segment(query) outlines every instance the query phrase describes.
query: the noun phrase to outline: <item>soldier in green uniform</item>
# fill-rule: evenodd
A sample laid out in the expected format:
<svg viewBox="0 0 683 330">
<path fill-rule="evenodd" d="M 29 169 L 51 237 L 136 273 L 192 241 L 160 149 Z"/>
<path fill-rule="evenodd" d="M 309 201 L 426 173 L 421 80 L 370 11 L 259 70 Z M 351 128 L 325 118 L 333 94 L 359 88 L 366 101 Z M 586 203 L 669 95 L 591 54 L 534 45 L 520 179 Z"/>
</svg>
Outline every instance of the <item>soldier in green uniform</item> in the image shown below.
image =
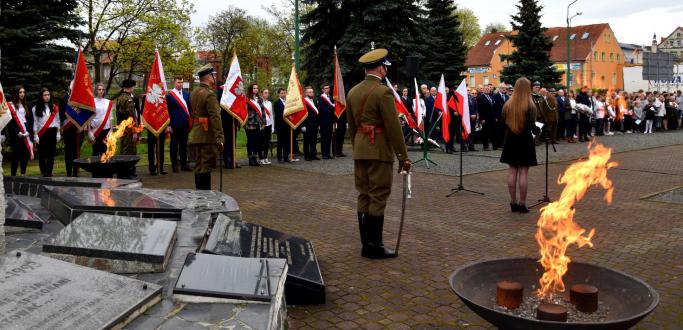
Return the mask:
<svg viewBox="0 0 683 330">
<path fill-rule="evenodd" d="M 395 252 L 384 247 L 382 237 L 385 205 L 391 192 L 393 164 L 394 156 L 399 160 L 399 171 L 409 171 L 411 167 L 391 90 L 382 81 L 386 75 L 389 63 L 386 58 L 388 51 L 384 49 L 375 49 L 362 56 L 359 61 L 365 68 L 366 78 L 350 90 L 347 99 L 347 118 L 353 149 L 355 186 L 359 193 L 357 210 L 363 257 L 378 259 L 396 257 Z"/>
<path fill-rule="evenodd" d="M 195 187 L 199 190 L 211 190 L 211 170 L 215 168 L 219 150 L 222 151 L 224 138 L 221 122 L 220 109 L 215 92 L 216 88 L 215 73 L 214 69 L 209 63 L 198 70 L 197 74 L 200 80 L 200 86 L 194 89 L 190 96 L 190 102 L 192 111 L 193 125 L 189 134 L 188 144 L 195 150 L 196 159 L 195 174 Z"/>
<path fill-rule="evenodd" d="M 532 98 L 537 107 L 538 111 L 537 120 L 544 123 L 543 132 L 543 138 L 548 140 L 548 142 L 556 143 L 553 132 L 556 134 L 558 118 L 556 102 L 552 97 L 548 97 L 547 89 L 541 88 L 540 82 L 536 81 L 533 86 Z"/>
<path fill-rule="evenodd" d="M 138 136 L 136 132 L 137 120 L 136 121 L 137 116 L 135 102 L 133 93 L 133 89 L 136 83 L 135 80 L 127 79 L 122 82 L 122 90 L 116 101 L 116 114 L 117 124 L 120 125 L 125 120 L 132 117 L 135 123 L 132 127 L 126 129 L 123 136 L 120 139 L 120 155 L 137 155 L 137 144 Z M 132 176 L 136 177 L 134 164 L 131 171 Z"/>
</svg>

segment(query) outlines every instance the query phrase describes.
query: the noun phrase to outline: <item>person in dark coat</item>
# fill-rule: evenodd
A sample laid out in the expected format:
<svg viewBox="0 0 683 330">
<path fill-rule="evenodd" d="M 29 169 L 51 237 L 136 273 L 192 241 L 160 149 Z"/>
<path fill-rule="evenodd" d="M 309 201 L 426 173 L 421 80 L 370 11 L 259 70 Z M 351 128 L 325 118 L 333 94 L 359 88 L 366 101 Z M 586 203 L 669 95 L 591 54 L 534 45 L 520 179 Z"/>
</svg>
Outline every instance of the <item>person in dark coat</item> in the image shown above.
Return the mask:
<svg viewBox="0 0 683 330">
<path fill-rule="evenodd" d="M 590 114 L 583 112 L 579 114 L 579 142 L 589 141 L 590 125 Z M 580 104 L 586 105 L 589 109 L 593 110 L 594 106 L 592 97 L 589 93 L 589 90 L 587 86 L 584 86 L 579 93 L 576 98 L 576 102 Z"/>
<path fill-rule="evenodd" d="M 322 93 L 318 99 L 317 103 L 319 112 L 319 122 L 321 146 L 322 159 L 332 159 L 332 145 L 333 127 L 336 117 L 333 103 L 329 93 L 330 89 L 330 85 L 322 85 Z"/>
<path fill-rule="evenodd" d="M 187 153 L 187 143 L 191 125 L 190 93 L 183 91 L 183 86 L 184 80 L 182 76 L 176 76 L 174 79 L 174 88 L 169 91 L 166 96 L 167 104 L 170 120 L 171 133 L 170 146 L 170 158 L 173 172 L 186 171 L 191 171 L 187 164 L 188 160 Z"/>
<path fill-rule="evenodd" d="M 531 96 L 531 82 L 523 77 L 517 80 L 515 84 L 515 91 L 512 97 L 505 105 L 503 111 L 503 118 L 506 128 L 505 142 L 500 161 L 509 165 L 507 184 L 511 200 L 510 204 L 512 212 L 529 213 L 528 209 L 525 204 L 528 184 L 528 167 L 537 165 L 534 136 L 540 134 L 540 130 L 535 124 L 537 110 Z M 519 202 L 516 197 L 517 184 L 519 187 Z"/>
<path fill-rule="evenodd" d="M 305 161 L 320 160 L 317 156 L 317 139 L 319 127 L 319 111 L 314 99 L 314 92 L 312 86 L 307 86 L 305 89 L 305 95 L 304 104 L 307 109 L 308 114 L 303 124 L 302 131 L 304 134 L 304 142 L 303 144 L 304 152 Z"/>
<path fill-rule="evenodd" d="M 11 166 L 11 175 L 16 176 L 20 164 L 20 174 L 25 176 L 28 162 L 31 155 L 32 142 L 34 134 L 33 129 L 33 116 L 26 100 L 26 94 L 24 86 L 18 86 L 14 88 L 11 103 L 14 110 L 13 119 L 6 127 L 7 132 L 5 133 L 9 138 L 10 145 L 12 149 Z"/>
<path fill-rule="evenodd" d="M 493 149 L 495 150 L 502 146 L 505 129 L 505 126 L 502 120 L 502 113 L 504 104 L 510 99 L 507 86 L 502 83 L 499 87 L 497 92 L 493 94 L 494 106 L 494 118 L 495 122 L 494 128 L 494 132 Z"/>
<path fill-rule="evenodd" d="M 482 93 L 478 96 L 477 103 L 480 124 L 482 125 L 481 136 L 483 147 L 485 151 L 489 151 L 489 141 L 493 145 L 495 134 L 495 118 L 494 101 L 490 94 L 489 86 L 484 86 Z"/>
<path fill-rule="evenodd" d="M 233 129 L 239 129 L 239 122 L 230 115 L 226 110 L 221 108 L 220 114 L 224 139 L 224 147 L 223 154 L 224 162 L 223 164 L 224 168 L 229 169 L 239 168 L 241 167 L 235 160 L 233 168 Z M 217 90 L 217 97 L 219 104 L 222 97 L 224 86 L 220 86 Z M 227 79 L 227 73 L 226 76 Z"/>
<path fill-rule="evenodd" d="M 278 99 L 274 101 L 273 105 L 274 121 L 275 129 L 277 138 L 276 155 L 279 163 L 290 162 L 290 140 L 291 128 L 284 119 L 284 111 L 286 99 L 286 90 L 283 88 L 278 88 Z"/>
</svg>

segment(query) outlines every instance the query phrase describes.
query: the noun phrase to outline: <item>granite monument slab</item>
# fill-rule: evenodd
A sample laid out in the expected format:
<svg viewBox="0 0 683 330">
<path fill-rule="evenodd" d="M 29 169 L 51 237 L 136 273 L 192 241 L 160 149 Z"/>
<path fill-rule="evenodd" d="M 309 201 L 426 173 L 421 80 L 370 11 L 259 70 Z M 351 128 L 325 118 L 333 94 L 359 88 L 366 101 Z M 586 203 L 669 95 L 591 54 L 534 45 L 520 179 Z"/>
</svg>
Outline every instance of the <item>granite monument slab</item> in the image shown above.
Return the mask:
<svg viewBox="0 0 683 330">
<path fill-rule="evenodd" d="M 38 229 L 42 229 L 44 224 L 43 220 L 32 210 L 19 199 L 12 195 L 6 195 L 5 222 L 6 226 L 27 228 Z"/>
<path fill-rule="evenodd" d="M 85 212 L 118 215 L 142 218 L 159 218 L 180 220 L 182 212 L 182 205 L 171 205 L 137 190 L 127 189 L 105 189 L 70 187 L 45 187 L 41 197 L 41 205 L 47 209 L 64 224 L 68 224 L 81 214 Z"/>
<path fill-rule="evenodd" d="M 43 186 L 59 186 L 78 187 L 101 188 L 113 189 L 114 188 L 139 188 L 143 186 L 139 180 L 111 179 L 75 177 L 41 177 L 19 176 L 5 176 L 3 179 L 4 189 L 7 194 L 22 195 L 36 197 L 41 197 L 42 189 Z"/>
<path fill-rule="evenodd" d="M 92 213 L 83 213 L 58 233 L 54 238 L 43 244 L 43 252 L 62 260 L 115 273 L 130 273 L 163 272 L 171 255 L 176 238 L 177 222 L 161 220 Z"/>
<path fill-rule="evenodd" d="M 43 256 L 26 252 L 14 251 L 0 258 L 0 326 L 4 329 L 60 329 L 81 330 L 121 328 L 161 299 L 162 290 L 160 286 L 126 277 L 72 264 Z"/>
<path fill-rule="evenodd" d="M 251 258 L 282 258 L 286 259 L 288 266 L 287 280 L 285 286 L 285 295 L 288 304 L 298 305 L 305 304 L 325 304 L 325 285 L 320 271 L 318 262 L 312 242 L 304 239 L 261 226 L 232 219 L 219 214 L 203 250 L 206 253 L 210 253 L 231 256 Z"/>
</svg>

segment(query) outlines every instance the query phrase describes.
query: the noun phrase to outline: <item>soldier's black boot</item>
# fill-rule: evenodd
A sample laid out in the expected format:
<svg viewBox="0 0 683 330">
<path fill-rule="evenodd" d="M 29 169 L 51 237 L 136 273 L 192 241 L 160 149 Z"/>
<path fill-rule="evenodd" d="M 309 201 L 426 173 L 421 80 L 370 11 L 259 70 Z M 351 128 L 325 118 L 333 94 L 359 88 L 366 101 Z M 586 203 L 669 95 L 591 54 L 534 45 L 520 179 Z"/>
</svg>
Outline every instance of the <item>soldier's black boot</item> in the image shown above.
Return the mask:
<svg viewBox="0 0 683 330">
<path fill-rule="evenodd" d="M 396 257 L 395 251 L 384 247 L 383 242 L 382 235 L 384 219 L 384 216 L 373 216 L 368 214 L 365 219 L 365 224 L 368 229 L 367 233 L 368 235 L 368 246 L 365 257 L 373 259 L 383 259 Z"/>
<path fill-rule="evenodd" d="M 369 247 L 368 242 L 368 229 L 367 222 L 366 218 L 368 214 L 365 212 L 358 212 L 358 218 L 359 230 L 362 246 L 361 256 L 366 257 L 369 251 L 368 248 Z"/>
<path fill-rule="evenodd" d="M 195 188 L 196 190 L 200 190 L 201 184 L 201 174 L 199 173 L 194 173 L 195 184 Z"/>
<path fill-rule="evenodd" d="M 211 190 L 211 172 L 206 172 L 208 173 L 201 173 L 200 189 L 201 190 Z"/>
</svg>

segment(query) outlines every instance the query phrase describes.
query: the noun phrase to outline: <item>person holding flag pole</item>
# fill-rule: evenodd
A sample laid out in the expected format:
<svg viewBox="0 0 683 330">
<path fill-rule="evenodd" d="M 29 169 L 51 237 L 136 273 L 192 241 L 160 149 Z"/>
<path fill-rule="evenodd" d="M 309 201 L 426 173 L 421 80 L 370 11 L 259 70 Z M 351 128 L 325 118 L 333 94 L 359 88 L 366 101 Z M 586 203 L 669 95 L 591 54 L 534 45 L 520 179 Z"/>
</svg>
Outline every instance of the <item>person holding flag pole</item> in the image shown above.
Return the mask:
<svg viewBox="0 0 683 330">
<path fill-rule="evenodd" d="M 343 147 L 346 130 L 346 117 L 344 114 L 346 107 L 346 97 L 345 88 L 338 59 L 336 45 L 334 48 L 334 80 L 332 97 L 334 102 L 334 106 L 335 122 L 333 128 L 333 136 L 332 151 L 335 157 L 343 157 L 347 156 L 343 152 Z"/>
<path fill-rule="evenodd" d="M 96 109 L 95 99 L 92 87 L 90 76 L 85 61 L 84 55 L 80 47 L 78 48 L 73 79 L 70 84 L 69 93 L 59 110 L 61 125 L 60 129 L 61 133 L 64 138 L 65 161 L 67 176 L 72 176 L 77 177 L 79 172 L 79 167 L 74 165 L 73 160 L 80 157 L 80 151 L 84 137 L 84 131 L 88 129 L 90 120 L 94 117 Z"/>
<path fill-rule="evenodd" d="M 155 56 L 151 71 L 147 82 L 147 86 L 142 114 L 142 121 L 148 132 L 147 140 L 148 150 L 149 169 L 151 175 L 162 174 L 166 174 L 163 168 L 164 156 L 163 157 L 164 143 L 164 134 L 169 134 L 171 129 L 168 125 L 170 121 L 166 99 L 167 89 L 166 81 L 162 63 L 160 58 L 159 51 L 155 49 Z"/>
<path fill-rule="evenodd" d="M 230 149 L 224 152 L 225 167 L 234 169 L 239 167 L 236 161 L 236 145 L 235 141 L 236 131 L 236 127 L 244 127 L 248 117 L 247 102 L 238 58 L 236 53 L 236 49 L 233 49 L 233 56 L 227 76 L 221 92 L 220 101 L 220 107 L 225 111 L 228 116 L 221 114 L 222 122 L 222 127 L 225 134 L 225 144 Z"/>
<path fill-rule="evenodd" d="M 289 153 L 290 161 L 293 161 L 294 148 L 293 146 L 294 132 L 300 125 L 306 121 L 308 114 L 308 110 L 304 103 L 304 95 L 294 64 L 292 64 L 292 68 L 288 84 L 287 93 L 285 99 L 285 104 L 284 108 L 283 119 L 290 127 L 290 151 Z"/>
</svg>

